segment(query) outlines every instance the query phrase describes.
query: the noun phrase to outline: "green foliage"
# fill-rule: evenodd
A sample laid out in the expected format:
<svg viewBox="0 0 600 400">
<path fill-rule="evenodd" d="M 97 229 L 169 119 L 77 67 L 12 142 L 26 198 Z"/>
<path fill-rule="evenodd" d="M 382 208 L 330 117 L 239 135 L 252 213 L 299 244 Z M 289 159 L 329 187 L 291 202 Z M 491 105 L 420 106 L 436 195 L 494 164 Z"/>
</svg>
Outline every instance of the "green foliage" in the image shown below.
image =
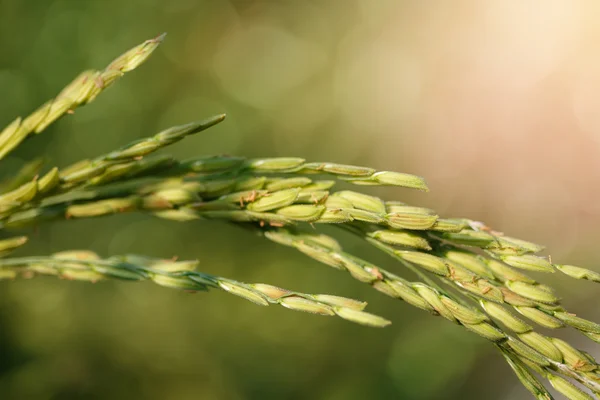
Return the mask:
<svg viewBox="0 0 600 400">
<path fill-rule="evenodd" d="M 570 399 L 591 399 L 590 393 L 600 394 L 600 366 L 594 358 L 560 339 L 536 331 L 537 326 L 553 329 L 569 327 L 600 344 L 600 325 L 565 310 L 553 288 L 522 272 L 562 273 L 570 278 L 600 282 L 600 274 L 584 268 L 557 264 L 538 254 L 544 247 L 497 232 L 480 222 L 467 219 L 442 218 L 431 209 L 381 199 L 358 191 L 333 189 L 339 182 L 360 186 L 391 186 L 428 190 L 424 180 L 418 176 L 357 166 L 323 162 L 309 162 L 300 158 L 249 158 L 219 155 L 182 160 L 150 154 L 225 120 L 222 114 L 201 121 L 175 126 L 96 158 L 83 160 L 65 167 L 44 168 L 40 160 L 32 160 L 12 179 L 4 183 L 0 201 L 0 265 L 0 280 L 45 275 L 92 282 L 108 279 L 137 281 L 150 280 L 161 286 L 194 292 L 217 288 L 260 305 L 277 304 L 292 310 L 339 317 L 366 326 L 385 327 L 391 321 L 363 311 L 366 303 L 334 295 L 300 293 L 261 283 L 250 284 L 196 271 L 197 262 L 128 255 L 103 258 L 90 251 L 62 251 L 49 256 L 7 257 L 11 252 L 27 244 L 27 236 L 8 236 L 11 229 L 31 227 L 57 220 L 85 219 L 136 212 L 180 222 L 212 219 L 242 227 L 279 244 L 293 248 L 319 262 L 332 267 L 394 299 L 398 299 L 461 326 L 487 340 L 499 350 L 525 387 L 538 399 L 552 398 L 540 378 Z M 138 45 L 109 64 L 104 70 L 83 72 L 57 96 L 25 118 L 17 118 L 0 133 L 0 159 L 4 158 L 26 139 L 43 132 L 53 121 L 87 104 L 122 75 L 143 63 L 160 44 L 162 36 Z M 391 257 L 396 263 L 415 273 L 419 280 L 412 282 L 343 248 L 337 239 L 321 230 L 324 225 L 347 232 Z"/>
</svg>

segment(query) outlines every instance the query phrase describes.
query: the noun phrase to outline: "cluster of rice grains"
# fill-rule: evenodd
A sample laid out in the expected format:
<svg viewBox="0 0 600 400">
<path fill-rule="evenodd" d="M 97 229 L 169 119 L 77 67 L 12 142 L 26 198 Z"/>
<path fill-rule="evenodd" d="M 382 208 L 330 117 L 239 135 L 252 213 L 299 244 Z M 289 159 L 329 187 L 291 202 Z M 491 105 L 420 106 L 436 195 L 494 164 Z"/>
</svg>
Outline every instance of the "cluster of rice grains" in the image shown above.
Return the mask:
<svg viewBox="0 0 600 400">
<path fill-rule="evenodd" d="M 99 157 L 41 173 L 42 164 L 35 159 L 3 186 L 0 198 L 0 232 L 56 219 L 87 218 L 127 212 L 142 212 L 177 221 L 218 219 L 250 228 L 271 241 L 293 248 L 318 261 L 337 269 L 387 295 L 456 323 L 494 343 L 525 387 L 539 399 L 553 398 L 538 378 L 544 379 L 569 399 L 592 399 L 591 394 L 600 395 L 600 366 L 593 357 L 562 340 L 536 332 L 536 326 L 553 329 L 572 327 L 596 342 L 600 342 L 600 325 L 564 310 L 552 288 L 532 278 L 523 271 L 565 274 L 572 278 L 600 282 L 600 273 L 574 266 L 555 264 L 537 254 L 543 247 L 493 231 L 481 223 L 467 219 L 441 218 L 430 209 L 380 199 L 357 191 L 333 189 L 338 180 L 360 186 L 383 185 L 428 190 L 422 178 L 413 175 L 331 163 L 309 162 L 299 158 L 248 159 L 243 157 L 215 156 L 179 161 L 167 156 L 150 156 L 153 152 L 223 121 L 224 114 L 201 121 L 173 127 Z M 88 251 L 66 251 L 49 256 L 11 258 L 6 255 L 27 242 L 26 236 L 6 237 L 0 240 L 0 280 L 25 275 L 46 274 L 87 281 L 107 279 L 150 280 L 159 285 L 190 291 L 220 289 L 261 305 L 278 304 L 290 309 L 340 317 L 367 326 L 384 327 L 391 322 L 364 311 L 365 303 L 337 296 L 299 293 L 264 284 L 249 284 L 196 271 L 197 262 L 154 259 L 141 256 L 115 256 L 104 259 Z M 32 134 L 37 134 L 58 118 L 91 101 L 111 83 L 146 60 L 160 42 L 163 36 L 147 41 L 120 56 L 102 71 L 85 71 L 52 100 L 24 119 L 18 118 L 0 133 L 0 160 Z M 415 273 L 419 281 L 410 281 L 343 250 L 338 241 L 318 230 L 321 224 L 329 224 L 361 238 Z"/>
</svg>

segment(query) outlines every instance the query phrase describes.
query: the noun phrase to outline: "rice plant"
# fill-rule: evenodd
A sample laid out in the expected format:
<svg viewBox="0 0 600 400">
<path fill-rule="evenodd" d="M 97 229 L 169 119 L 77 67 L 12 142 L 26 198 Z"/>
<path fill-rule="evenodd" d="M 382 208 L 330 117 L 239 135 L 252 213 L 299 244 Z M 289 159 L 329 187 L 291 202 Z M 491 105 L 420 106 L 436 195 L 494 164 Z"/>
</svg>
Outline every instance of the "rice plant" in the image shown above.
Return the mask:
<svg viewBox="0 0 600 400">
<path fill-rule="evenodd" d="M 292 310 L 337 317 L 370 327 L 386 327 L 391 321 L 365 311 L 366 302 L 327 294 L 307 294 L 262 283 L 246 283 L 197 271 L 197 261 L 150 258 L 142 255 L 98 255 L 89 251 L 62 250 L 50 255 L 9 257 L 9 253 L 26 245 L 28 236 L 12 236 L 11 231 L 67 219 L 93 218 L 122 213 L 141 213 L 178 222 L 211 219 L 243 227 L 277 244 L 290 247 L 323 264 L 336 269 L 386 295 L 454 323 L 492 342 L 524 386 L 537 399 L 552 399 L 547 383 L 569 399 L 589 399 L 600 395 L 600 365 L 591 355 L 556 337 L 539 332 L 539 328 L 572 328 L 599 344 L 600 325 L 564 309 L 554 289 L 526 273 L 557 273 L 569 278 L 600 283 L 600 273 L 578 266 L 557 264 L 539 254 L 543 246 L 497 232 L 480 221 L 440 216 L 433 210 L 393 200 L 386 200 L 364 193 L 369 186 L 393 186 L 428 191 L 424 178 L 399 172 L 379 171 L 367 167 L 306 160 L 298 157 L 248 158 L 237 156 L 201 156 L 185 160 L 151 154 L 224 121 L 224 114 L 172 127 L 103 155 L 64 166 L 47 167 L 35 159 L 2 185 L 0 199 L 0 279 L 51 275 L 71 280 L 94 282 L 109 279 L 136 281 L 149 280 L 161 286 L 193 292 L 219 289 L 263 306 L 277 304 Z M 161 42 L 164 34 L 127 51 L 102 70 L 85 70 L 52 99 L 25 118 L 17 118 L 0 133 L 0 161 L 26 140 L 32 140 L 56 120 L 91 102 L 115 81 L 145 62 Z M 398 271 L 390 271 L 344 250 L 335 238 L 320 229 L 325 224 L 347 232 L 388 255 L 399 265 Z M 419 278 L 415 282 L 402 277 L 401 270 L 409 270 Z M 353 184 L 358 190 L 335 189 L 339 182 Z"/>
</svg>

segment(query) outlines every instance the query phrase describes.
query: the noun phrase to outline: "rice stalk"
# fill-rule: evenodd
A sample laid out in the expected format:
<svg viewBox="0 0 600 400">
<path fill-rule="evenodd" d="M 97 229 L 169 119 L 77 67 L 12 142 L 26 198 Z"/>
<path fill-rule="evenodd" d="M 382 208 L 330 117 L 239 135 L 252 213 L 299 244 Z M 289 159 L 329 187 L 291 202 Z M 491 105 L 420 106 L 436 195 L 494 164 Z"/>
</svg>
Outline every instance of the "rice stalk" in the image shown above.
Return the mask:
<svg viewBox="0 0 600 400">
<path fill-rule="evenodd" d="M 593 357 L 559 338 L 540 333 L 536 326 L 553 329 L 571 327 L 600 344 L 600 324 L 575 315 L 563 308 L 556 290 L 527 273 L 560 273 L 571 278 L 600 283 L 600 272 L 567 264 L 557 264 L 539 255 L 543 246 L 496 232 L 481 222 L 463 218 L 445 218 L 428 208 L 383 199 L 358 191 L 335 188 L 338 182 L 362 186 L 395 186 L 429 191 L 423 178 L 414 175 L 345 164 L 307 161 L 301 157 L 248 158 L 236 156 L 205 156 L 179 161 L 170 156 L 151 154 L 222 121 L 224 113 L 199 122 L 172 127 L 98 157 L 63 167 L 54 167 L 42 174 L 42 159 L 33 159 L 0 188 L 0 279 L 49 275 L 67 279 L 93 282 L 109 279 L 137 281 L 148 280 L 162 286 L 189 291 L 222 290 L 261 305 L 277 304 L 295 310 L 338 317 L 367 326 L 385 327 L 390 321 L 364 311 L 365 303 L 329 294 L 314 295 L 291 291 L 265 284 L 249 284 L 196 271 L 197 262 L 166 260 L 131 255 L 102 258 L 90 251 L 68 251 L 40 257 L 6 257 L 26 244 L 27 236 L 8 236 L 9 232 L 57 220 L 91 218 L 135 212 L 180 222 L 213 219 L 244 227 L 268 239 L 297 250 L 319 262 L 345 272 L 382 293 L 455 323 L 494 343 L 524 386 L 538 399 L 553 398 L 542 383 L 543 379 L 568 399 L 592 399 L 576 382 L 597 395 L 600 391 L 600 366 Z M 147 41 L 123 54 L 103 70 L 84 72 L 58 95 L 22 121 L 19 117 L 0 133 L 0 160 L 27 138 L 42 131 L 51 123 L 90 101 L 122 75 L 140 65 L 154 51 L 164 36 Z M 323 224 L 335 226 L 391 256 L 394 264 L 417 275 L 414 282 L 343 250 L 335 238 L 319 232 Z M 307 233 L 300 228 L 310 225 L 314 229 Z"/>
<path fill-rule="evenodd" d="M 351 322 L 374 327 L 383 327 L 392 323 L 381 317 L 363 311 L 367 303 L 338 296 L 300 293 L 261 283 L 249 284 L 196 271 L 199 261 L 183 261 L 167 260 L 136 256 L 115 256 L 104 260 L 91 251 L 64 251 L 49 257 L 29 257 L 5 259 L 0 260 L 0 279 L 13 279 L 20 276 L 30 278 L 36 275 L 52 275 L 63 279 L 93 282 L 109 279 L 132 281 L 149 280 L 161 286 L 193 292 L 217 289 L 236 295 L 259 305 L 277 304 L 289 309 L 322 315 L 332 316 L 336 315 Z"/>
</svg>

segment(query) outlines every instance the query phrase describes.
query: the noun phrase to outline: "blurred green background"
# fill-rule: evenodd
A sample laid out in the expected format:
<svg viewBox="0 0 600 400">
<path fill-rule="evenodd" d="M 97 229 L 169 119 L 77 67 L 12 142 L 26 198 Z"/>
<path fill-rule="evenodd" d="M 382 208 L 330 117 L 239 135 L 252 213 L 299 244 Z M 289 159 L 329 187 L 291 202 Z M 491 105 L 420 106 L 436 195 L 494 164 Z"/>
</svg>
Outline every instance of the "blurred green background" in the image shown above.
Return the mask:
<svg viewBox="0 0 600 400">
<path fill-rule="evenodd" d="M 225 153 L 249 156 L 300 156 L 312 160 L 364 165 L 427 176 L 431 194 L 375 188 L 370 193 L 434 208 L 445 216 L 468 216 L 512 235 L 547 244 L 553 259 L 598 269 L 597 239 L 600 222 L 600 102 L 599 3 L 592 1 L 505 1 L 501 0 L 438 2 L 346 0 L 333 1 L 61 0 L 1 0 L 0 5 L 0 126 L 37 108 L 85 68 L 102 68 L 125 50 L 166 30 L 167 40 L 145 65 L 121 80 L 89 106 L 78 110 L 23 146 L 0 164 L 0 178 L 12 175 L 25 160 L 44 153 L 52 165 L 65 166 L 79 159 L 96 156 L 164 128 L 226 111 L 227 121 L 166 151 L 179 157 Z M 278 307 L 262 308 L 219 291 L 192 295 L 147 284 L 108 282 L 94 285 L 47 278 L 0 283 L 0 398 L 5 399 L 349 399 L 511 399 L 530 398 L 492 346 L 461 328 L 387 298 L 339 272 L 241 230 L 215 222 L 173 223 L 136 214 L 94 220 L 68 221 L 43 225 L 32 233 L 30 244 L 17 254 L 46 254 L 67 249 L 91 249 L 103 255 L 138 253 L 161 257 L 199 258 L 204 271 L 249 282 L 263 282 L 310 293 L 329 293 L 368 300 L 371 311 L 392 319 L 393 325 L 383 330 L 371 329 L 340 320 L 297 313 Z M 550 282 L 561 285 L 566 304 L 589 319 L 600 320 L 597 291 L 589 284 L 550 277 Z M 397 264 L 344 236 L 341 241 L 352 250 L 400 273 Z M 598 351 L 576 335 L 564 333 L 568 339 L 598 356 Z"/>
</svg>

